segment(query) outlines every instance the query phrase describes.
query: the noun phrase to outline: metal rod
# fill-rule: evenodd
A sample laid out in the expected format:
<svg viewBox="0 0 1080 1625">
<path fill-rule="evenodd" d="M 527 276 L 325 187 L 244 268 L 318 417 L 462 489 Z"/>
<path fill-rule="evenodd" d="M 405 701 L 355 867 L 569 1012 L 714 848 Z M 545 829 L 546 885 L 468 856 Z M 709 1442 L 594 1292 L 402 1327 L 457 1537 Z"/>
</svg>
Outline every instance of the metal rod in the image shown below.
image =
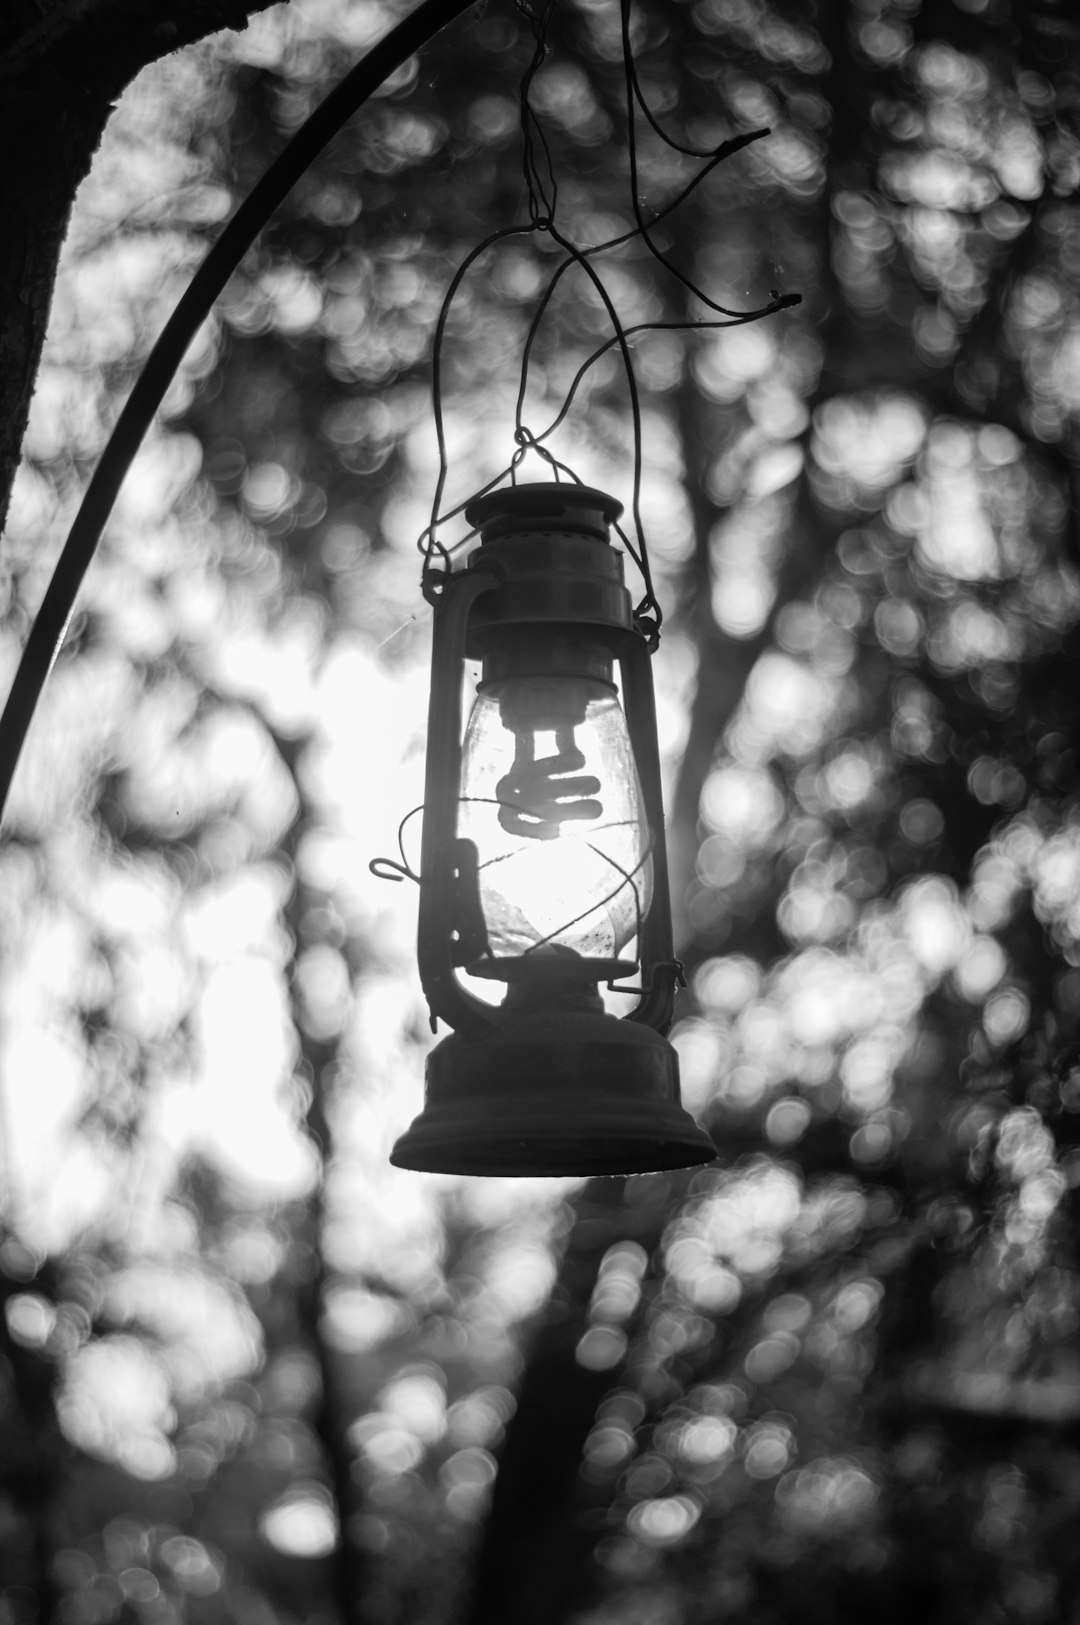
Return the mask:
<svg viewBox="0 0 1080 1625">
<path fill-rule="evenodd" d="M 439 1016 L 457 1031 L 475 1035 L 491 1029 L 494 1020 L 492 1009 L 457 983 L 451 949 L 456 868 L 455 851 L 461 773 L 462 669 L 471 610 L 479 597 L 500 584 L 496 572 L 480 567 L 448 577 L 434 610 L 432 669 L 429 707 L 418 932 L 418 966 L 433 1022 Z"/>
<path fill-rule="evenodd" d="M 80 587 L 128 469 L 191 342 L 240 261 L 291 189 L 333 136 L 398 68 L 471 4 L 473 0 L 424 0 L 363 58 L 314 111 L 242 203 L 208 253 L 159 336 L 124 407 L 87 488 L 26 643 L 0 721 L 0 816 L 2 820 L 20 754 L 42 691 L 60 649 Z"/>
<path fill-rule="evenodd" d="M 638 949 L 645 992 L 627 1018 L 645 1024 L 665 1035 L 673 1020 L 675 991 L 680 973 L 673 949 L 670 896 L 654 689 L 650 655 L 644 635 L 637 635 L 627 643 L 620 660 L 625 710 L 652 839 L 653 897 L 642 928 Z"/>
</svg>

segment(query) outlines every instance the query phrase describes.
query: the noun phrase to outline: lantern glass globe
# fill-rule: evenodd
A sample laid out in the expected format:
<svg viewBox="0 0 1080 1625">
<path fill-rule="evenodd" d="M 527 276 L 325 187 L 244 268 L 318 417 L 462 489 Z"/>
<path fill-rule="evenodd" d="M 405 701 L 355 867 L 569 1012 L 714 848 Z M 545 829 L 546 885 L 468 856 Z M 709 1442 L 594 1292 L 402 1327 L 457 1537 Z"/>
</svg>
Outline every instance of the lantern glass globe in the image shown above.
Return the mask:
<svg viewBox="0 0 1080 1625">
<path fill-rule="evenodd" d="M 590 960 L 614 961 L 637 935 L 651 899 L 652 872 L 649 831 L 625 718 L 613 684 L 595 677 L 565 676 L 507 678 L 482 684 L 468 724 L 463 750 L 458 835 L 476 843 L 480 898 L 494 960 L 572 954 Z"/>
</svg>

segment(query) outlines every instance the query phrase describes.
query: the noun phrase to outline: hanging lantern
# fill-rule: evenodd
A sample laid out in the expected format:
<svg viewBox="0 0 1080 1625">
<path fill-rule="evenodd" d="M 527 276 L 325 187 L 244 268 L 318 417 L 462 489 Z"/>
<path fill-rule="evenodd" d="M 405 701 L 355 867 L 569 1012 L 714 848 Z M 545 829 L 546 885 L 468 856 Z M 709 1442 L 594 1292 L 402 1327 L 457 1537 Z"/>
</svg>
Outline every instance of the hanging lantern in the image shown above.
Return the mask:
<svg viewBox="0 0 1080 1625">
<path fill-rule="evenodd" d="M 600 491 L 567 484 L 535 484 L 498 491 L 471 503 L 466 516 L 482 537 L 466 568 L 446 576 L 435 610 L 419 919 L 419 966 L 431 1013 L 455 1030 L 428 1055 L 425 1108 L 393 1148 L 393 1164 L 423 1171 L 512 1175 L 618 1174 L 697 1165 L 714 1159 L 714 1145 L 679 1104 L 677 1055 L 666 1039 L 680 967 L 673 955 L 649 645 L 635 619 L 608 528 L 622 506 Z M 599 989 L 637 975 L 638 1004 L 625 1019 L 604 1012 Z M 462 739 L 464 661 L 481 661 L 483 677 Z M 488 1003 L 462 983 L 458 972 L 507 984 L 502 1004 Z"/>
</svg>

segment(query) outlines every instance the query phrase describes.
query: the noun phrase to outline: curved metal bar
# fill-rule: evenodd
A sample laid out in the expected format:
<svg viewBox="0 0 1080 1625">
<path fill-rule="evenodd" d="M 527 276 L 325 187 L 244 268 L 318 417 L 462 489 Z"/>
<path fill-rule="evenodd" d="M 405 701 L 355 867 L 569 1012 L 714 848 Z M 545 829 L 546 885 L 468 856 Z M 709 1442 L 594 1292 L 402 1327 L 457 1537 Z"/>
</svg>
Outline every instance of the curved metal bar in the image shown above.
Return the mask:
<svg viewBox="0 0 1080 1625">
<path fill-rule="evenodd" d="M 638 766 L 646 814 L 652 835 L 653 897 L 643 925 L 638 948 L 644 993 L 626 1019 L 642 1023 L 664 1035 L 671 1027 L 675 993 L 682 971 L 674 954 L 671 918 L 670 889 L 664 828 L 664 815 L 651 658 L 645 636 L 636 634 L 619 653 L 625 713 L 633 752 Z"/>
<path fill-rule="evenodd" d="M 315 110 L 242 203 L 208 253 L 157 340 L 124 407 L 86 491 L 26 643 L 0 722 L 0 815 L 2 819 L 19 757 L 43 688 L 60 649 L 77 594 L 130 465 L 190 343 L 239 262 L 293 186 L 334 135 L 401 65 L 471 4 L 473 0 L 425 0 L 370 50 Z"/>
<path fill-rule="evenodd" d="M 501 578 L 488 568 L 477 567 L 446 578 L 434 609 L 432 673 L 429 707 L 418 935 L 418 965 L 433 1024 L 439 1016 L 460 1033 L 477 1036 L 494 1026 L 494 1008 L 468 992 L 456 978 L 451 939 L 455 924 L 455 892 L 458 875 L 457 816 L 461 769 L 462 671 L 469 620 L 475 600 L 498 585 Z"/>
</svg>

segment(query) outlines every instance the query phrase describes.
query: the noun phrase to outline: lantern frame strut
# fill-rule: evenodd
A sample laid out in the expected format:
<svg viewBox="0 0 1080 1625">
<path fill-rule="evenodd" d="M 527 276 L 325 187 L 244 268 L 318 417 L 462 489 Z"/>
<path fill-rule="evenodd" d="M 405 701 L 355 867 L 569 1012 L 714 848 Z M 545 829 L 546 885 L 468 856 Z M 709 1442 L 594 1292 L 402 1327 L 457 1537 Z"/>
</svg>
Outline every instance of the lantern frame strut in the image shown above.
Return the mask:
<svg viewBox="0 0 1080 1625">
<path fill-rule="evenodd" d="M 648 629 L 635 619 L 622 576 L 622 555 L 609 543 L 608 526 L 622 513 L 621 503 L 591 487 L 534 483 L 493 492 L 469 505 L 466 516 L 483 538 L 463 569 L 444 572 L 435 598 L 417 956 L 430 1012 L 455 1030 L 428 1055 L 426 1107 L 393 1148 L 392 1163 L 425 1171 L 511 1175 L 625 1173 L 695 1165 L 714 1160 L 715 1146 L 679 1104 L 677 1055 L 666 1039 L 682 969 L 673 951 L 661 781 Z M 625 717 L 651 839 L 652 899 L 637 928 L 637 953 L 642 982 L 636 1006 L 622 1019 L 604 1012 L 597 984 L 620 972 L 619 962 L 583 959 L 574 954 L 497 961 L 489 973 L 510 983 L 504 1004 L 495 1007 L 463 987 L 457 972 L 479 961 L 487 941 L 478 888 L 476 848 L 457 833 L 462 769 L 463 676 L 466 660 L 487 659 L 501 640 L 534 636 L 546 628 L 554 639 L 578 636 L 604 648 L 618 664 Z"/>
</svg>

